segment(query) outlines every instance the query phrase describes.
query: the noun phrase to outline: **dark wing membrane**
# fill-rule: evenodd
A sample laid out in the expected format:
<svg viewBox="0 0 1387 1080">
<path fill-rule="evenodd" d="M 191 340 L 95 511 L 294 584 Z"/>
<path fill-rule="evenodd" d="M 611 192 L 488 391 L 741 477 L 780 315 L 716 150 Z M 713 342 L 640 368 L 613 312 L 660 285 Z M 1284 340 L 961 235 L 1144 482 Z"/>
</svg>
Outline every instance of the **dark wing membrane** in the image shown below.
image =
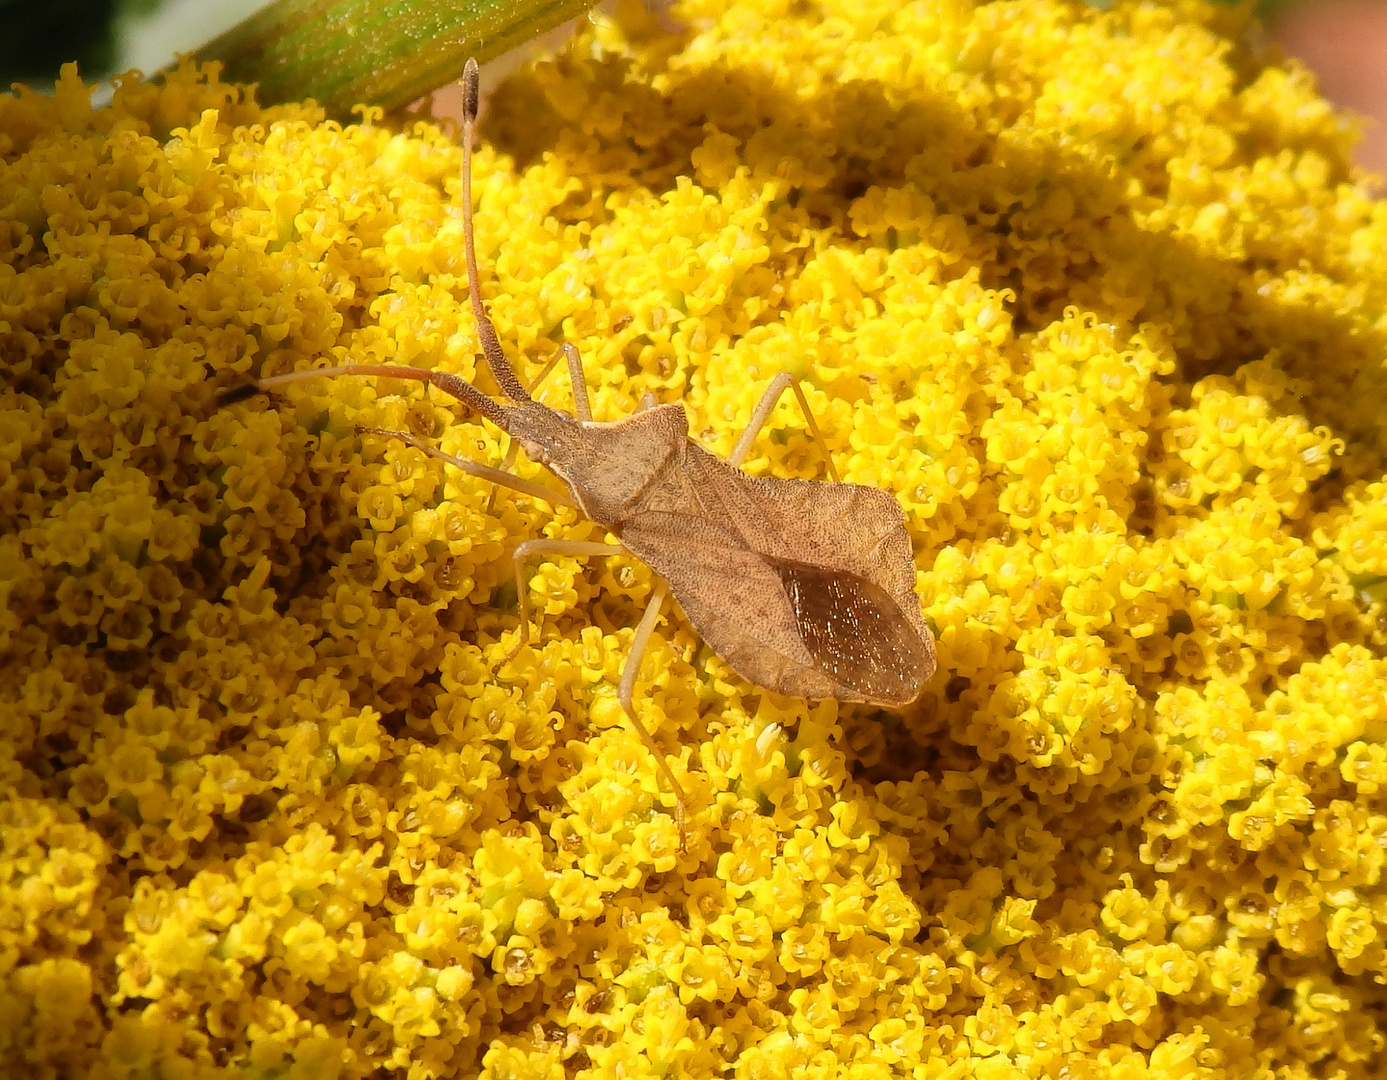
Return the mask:
<svg viewBox="0 0 1387 1080">
<path fill-rule="evenodd" d="M 799 632 L 817 667 L 835 681 L 834 697 L 897 705 L 913 702 L 935 669 L 934 641 L 920 611 L 911 541 L 898 502 L 889 492 L 861 485 L 749 476 L 691 444 L 686 452 L 685 473 L 697 477 L 698 507 L 703 516 L 718 520 L 776 570 L 795 611 Z"/>
<path fill-rule="evenodd" d="M 680 514 L 653 512 L 638 515 L 623 526 L 622 543 L 660 574 L 700 635 L 735 671 L 754 684 L 788 696 L 866 701 L 886 705 L 904 705 L 915 699 L 934 668 L 933 644 L 917 612 L 912 620 L 883 588 L 855 574 L 770 558 L 751 550 L 735 532 L 707 519 Z"/>
<path fill-rule="evenodd" d="M 622 543 L 666 580 L 675 599 L 705 642 L 745 679 L 754 684 L 788 696 L 823 698 L 839 696 L 836 685 L 827 673 L 820 671 L 798 631 L 798 620 L 778 573 L 763 557 L 748 549 L 733 532 L 703 518 L 653 511 L 628 520 L 621 533 Z"/>
<path fill-rule="evenodd" d="M 773 563 L 794 611 L 799 635 L 817 665 L 843 689 L 835 696 L 891 704 L 904 704 L 914 700 L 933 669 L 933 654 L 899 606 L 883 588 L 859 576 L 794 562 Z"/>
<path fill-rule="evenodd" d="M 898 502 L 886 491 L 854 484 L 751 477 L 688 441 L 678 462 L 647 486 L 639 502 L 613 527 L 625 545 L 662 576 L 705 641 L 747 680 L 784 695 L 902 705 L 914 700 L 935 668 L 934 644 L 916 596 L 912 546 Z"/>
</svg>

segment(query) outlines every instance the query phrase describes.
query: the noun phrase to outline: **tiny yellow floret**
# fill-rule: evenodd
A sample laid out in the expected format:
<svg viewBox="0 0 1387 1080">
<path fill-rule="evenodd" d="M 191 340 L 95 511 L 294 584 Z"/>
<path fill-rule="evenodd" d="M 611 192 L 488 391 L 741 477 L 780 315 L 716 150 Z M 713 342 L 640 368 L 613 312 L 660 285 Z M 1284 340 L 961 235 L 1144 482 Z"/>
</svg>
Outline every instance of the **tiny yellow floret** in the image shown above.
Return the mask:
<svg viewBox="0 0 1387 1080">
<path fill-rule="evenodd" d="M 48 97 L 18 88 L 0 103 L 0 1075 L 46 1080 L 690 1077 L 957 1080 L 1373 1080 L 1387 1071 L 1387 213 L 1351 162 L 1354 132 L 1295 63 L 1273 62 L 1242 3 L 1043 0 L 686 0 L 658 17 L 631 1 L 494 88 L 474 161 L 478 281 L 466 274 L 457 132 L 367 108 L 341 126 L 310 104 L 272 107 L 189 62 L 153 81 L 123 75 L 104 109 L 71 66 Z M 401 378 L 310 380 L 225 406 L 218 395 L 261 377 L 339 364 L 418 364 L 493 387 L 479 359 L 471 290 L 488 304 L 507 357 L 545 405 L 574 409 L 559 346 L 577 346 L 598 421 L 682 400 L 696 441 L 727 454 L 776 374 L 798 378 L 840 474 L 896 497 L 914 545 L 916 587 L 942 669 L 909 709 L 782 699 L 744 683 L 671 607 L 653 634 L 633 697 L 688 812 L 622 708 L 618 685 L 656 577 L 634 557 L 531 559 L 518 594 L 511 554 L 523 539 L 610 540 L 575 510 L 487 483 L 373 429 L 393 430 L 543 485 L 558 482 L 458 402 Z M 744 462 L 750 474 L 824 480 L 823 451 L 789 398 L 773 410 Z"/>
</svg>

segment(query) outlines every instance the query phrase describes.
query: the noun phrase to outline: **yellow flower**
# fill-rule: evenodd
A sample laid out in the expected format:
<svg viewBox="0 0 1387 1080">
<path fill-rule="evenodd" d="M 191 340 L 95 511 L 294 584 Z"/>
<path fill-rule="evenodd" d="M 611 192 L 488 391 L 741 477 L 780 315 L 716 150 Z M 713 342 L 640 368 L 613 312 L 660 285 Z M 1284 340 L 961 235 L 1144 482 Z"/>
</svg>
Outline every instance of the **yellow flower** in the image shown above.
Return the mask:
<svg viewBox="0 0 1387 1080">
<path fill-rule="evenodd" d="M 686 1005 L 699 1001 L 731 1000 L 734 990 L 731 981 L 731 972 L 727 957 L 719 946 L 708 945 L 701 948 L 687 947 L 682 958 L 674 962 L 668 970 L 670 978 L 677 988 L 680 1001 Z"/>
<path fill-rule="evenodd" d="M 335 942 L 330 938 L 322 925 L 315 920 L 299 913 L 293 913 L 281 923 L 279 931 L 285 952 L 286 964 L 291 974 L 308 982 L 323 983 L 328 979 L 337 951 Z"/>
<path fill-rule="evenodd" d="M 1381 318 L 1387 299 L 1387 218 L 1348 164 L 1352 132 L 1294 67 L 1269 66 L 1236 4 L 922 4 L 684 0 L 675 35 L 632 7 L 590 27 L 575 50 L 516 72 L 491 102 L 475 160 L 479 281 L 466 278 L 455 138 L 426 123 L 328 123 L 309 105 L 268 108 L 186 64 L 156 83 L 123 79 L 105 110 L 69 70 L 51 95 L 0 96 L 0 750 L 0 1073 L 189 1074 L 219 1068 L 296 1077 L 581 1075 L 1231 1077 L 1245 1071 L 1381 1073 L 1387 819 L 1378 804 L 1387 756 L 1387 513 Z M 943 670 L 907 711 L 783 699 L 744 684 L 670 605 L 638 673 L 635 710 L 687 796 L 682 849 L 672 793 L 617 698 L 651 573 L 633 560 L 534 560 L 524 582 L 541 631 L 516 655 L 515 545 L 527 538 L 604 539 L 575 512 L 480 481 L 361 426 L 409 431 L 447 451 L 554 483 L 460 404 L 402 379 L 316 381 L 224 408 L 215 396 L 254 377 L 329 363 L 421 364 L 479 380 L 473 289 L 527 385 L 566 341 L 578 346 L 599 421 L 630 414 L 646 392 L 685 403 L 697 441 L 727 453 L 777 372 L 799 377 L 844 479 L 888 488 L 902 505 Z M 752 474 L 822 479 L 822 453 L 794 405 L 775 408 L 745 462 Z M 558 374 L 535 386 L 541 402 L 572 406 Z"/>
</svg>

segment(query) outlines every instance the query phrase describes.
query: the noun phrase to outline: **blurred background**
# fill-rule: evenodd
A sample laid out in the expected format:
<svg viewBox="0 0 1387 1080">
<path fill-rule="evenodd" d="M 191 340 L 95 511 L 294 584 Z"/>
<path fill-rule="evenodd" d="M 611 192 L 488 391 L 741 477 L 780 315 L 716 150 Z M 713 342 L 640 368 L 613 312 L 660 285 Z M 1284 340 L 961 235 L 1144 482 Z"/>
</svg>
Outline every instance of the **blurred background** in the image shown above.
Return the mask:
<svg viewBox="0 0 1387 1080">
<path fill-rule="evenodd" d="M 1382 176 L 1387 176 L 1387 2 L 1383 0 L 1301 0 L 1295 3 L 1282 3 L 1269 16 L 1269 31 L 1286 52 L 1301 59 L 1317 76 L 1322 93 L 1340 106 L 1366 117 L 1358 157 L 1361 164 Z"/>
<path fill-rule="evenodd" d="M 150 72 L 168 63 L 177 52 L 195 49 L 263 5 L 266 0 L 0 0 L 0 87 L 19 81 L 38 88 L 51 84 L 62 62 L 77 60 L 86 79 L 95 80 L 133 67 Z M 1271 41 L 1287 54 L 1300 58 L 1316 75 L 1323 93 L 1337 104 L 1365 118 L 1359 162 L 1380 175 L 1387 175 L 1387 0 L 1262 0 L 1258 7 Z M 1104 7 L 1110 0 L 1089 0 Z"/>
</svg>

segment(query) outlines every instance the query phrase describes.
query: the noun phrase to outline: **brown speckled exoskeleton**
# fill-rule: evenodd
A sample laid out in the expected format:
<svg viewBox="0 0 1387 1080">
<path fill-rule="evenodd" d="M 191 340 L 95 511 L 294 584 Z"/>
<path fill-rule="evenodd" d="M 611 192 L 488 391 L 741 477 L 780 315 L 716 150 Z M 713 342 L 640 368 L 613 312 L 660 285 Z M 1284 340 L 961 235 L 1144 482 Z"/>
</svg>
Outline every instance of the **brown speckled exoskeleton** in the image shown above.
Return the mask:
<svg viewBox="0 0 1387 1080">
<path fill-rule="evenodd" d="M 706 643 L 747 681 L 782 695 L 902 706 L 915 700 L 936 667 L 934 644 L 914 590 L 915 567 L 901 509 L 891 494 L 876 488 L 839 482 L 829 462 L 833 482 L 754 477 L 737 468 L 781 394 L 789 387 L 797 394 L 816 439 L 823 445 L 801 389 L 787 374 L 773 379 L 729 459 L 719 459 L 691 440 L 683 404 L 648 405 L 633 415 L 610 422 L 593 421 L 577 350 L 563 346 L 574 390 L 575 417 L 533 400 L 508 363 L 480 296 L 472 223 L 471 144 L 478 99 L 478 67 L 470 60 L 464 73 L 463 176 L 464 239 L 471 303 L 485 360 L 506 400 L 497 402 L 457 375 L 415 367 L 357 364 L 276 375 L 226 394 L 225 403 L 303 379 L 354 375 L 426 380 L 511 435 L 527 453 L 566 483 L 568 494 L 442 452 L 405 433 L 384 431 L 472 474 L 555 503 L 570 503 L 617 538 L 617 544 L 544 539 L 521 542 L 514 553 L 522 624 L 513 656 L 529 633 L 523 565 L 534 555 L 602 556 L 629 550 L 658 574 Z M 620 683 L 619 699 L 673 792 L 682 841 L 685 794 L 633 706 L 633 685 L 667 591 L 658 585 L 637 629 Z"/>
</svg>

